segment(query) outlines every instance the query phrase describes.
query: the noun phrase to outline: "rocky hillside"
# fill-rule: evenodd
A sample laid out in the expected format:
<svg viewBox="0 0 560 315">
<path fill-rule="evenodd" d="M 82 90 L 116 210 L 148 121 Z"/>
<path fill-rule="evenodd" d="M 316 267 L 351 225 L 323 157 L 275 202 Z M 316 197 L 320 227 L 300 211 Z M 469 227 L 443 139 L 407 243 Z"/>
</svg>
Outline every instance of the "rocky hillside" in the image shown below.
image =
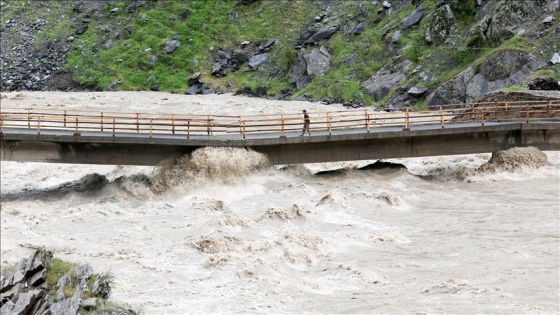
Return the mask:
<svg viewBox="0 0 560 315">
<path fill-rule="evenodd" d="M 526 89 L 530 80 L 547 78 L 554 82 L 560 80 L 560 5 L 558 0 L 396 0 L 388 1 L 298 0 L 224 0 L 198 1 L 116 0 L 94 1 L 1 1 L 1 90 L 65 90 L 154 90 L 193 94 L 232 92 L 283 99 L 313 99 L 328 102 L 342 102 L 352 106 L 374 105 L 387 107 L 416 106 L 468 102 L 481 99 L 486 93 L 507 88 Z"/>
</svg>

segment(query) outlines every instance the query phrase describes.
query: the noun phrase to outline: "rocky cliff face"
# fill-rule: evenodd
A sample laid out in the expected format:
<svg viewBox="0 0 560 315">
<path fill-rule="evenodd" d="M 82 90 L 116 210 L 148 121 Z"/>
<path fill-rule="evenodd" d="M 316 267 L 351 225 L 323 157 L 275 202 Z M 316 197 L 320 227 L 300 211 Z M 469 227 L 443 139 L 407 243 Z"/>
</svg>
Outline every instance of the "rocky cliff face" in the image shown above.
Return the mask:
<svg viewBox="0 0 560 315">
<path fill-rule="evenodd" d="M 515 85 L 523 85 L 538 75 L 560 81 L 560 30 L 559 0 L 521 0 L 517 1 L 471 0 L 315 1 L 282 0 L 273 2 L 258 0 L 197 3 L 150 0 L 120 1 L 115 0 L 63 2 L 29 1 L 1 1 L 1 90 L 159 90 L 190 94 L 236 92 L 287 99 L 304 98 L 345 103 L 353 106 L 370 105 L 397 107 L 408 105 L 454 103 L 476 101 L 489 92 Z"/>
<path fill-rule="evenodd" d="M 51 252 L 43 250 L 36 250 L 32 255 L 19 261 L 16 265 L 2 271 L 0 286 L 0 314 L 12 314 L 16 315 L 33 314 L 75 314 L 87 312 L 94 312 L 98 314 L 123 314 L 133 315 L 137 312 L 119 307 L 103 307 L 111 292 L 111 276 L 107 274 L 102 275 L 94 274 L 90 265 L 75 266 L 63 269 L 59 265 L 68 264 L 54 258 Z"/>
</svg>

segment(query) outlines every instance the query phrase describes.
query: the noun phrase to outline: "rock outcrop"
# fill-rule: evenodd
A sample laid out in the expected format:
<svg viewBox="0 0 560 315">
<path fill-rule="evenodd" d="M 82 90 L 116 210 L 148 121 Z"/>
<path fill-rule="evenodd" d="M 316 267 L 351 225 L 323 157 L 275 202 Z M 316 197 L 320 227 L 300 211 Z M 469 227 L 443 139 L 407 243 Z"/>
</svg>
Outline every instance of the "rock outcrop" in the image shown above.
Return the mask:
<svg viewBox="0 0 560 315">
<path fill-rule="evenodd" d="M 431 93 L 427 100 L 429 106 L 434 105 L 470 102 L 481 99 L 486 94 L 513 85 L 519 85 L 531 74 L 546 65 L 544 61 L 532 54 L 521 51 L 513 50 L 504 50 L 496 53 L 478 65 L 472 65 L 468 67 L 452 79 L 448 81 Z"/>
<path fill-rule="evenodd" d="M 58 274 L 51 270 L 58 264 L 63 264 L 60 260 L 53 259 L 51 251 L 37 250 L 27 258 L 20 260 L 16 265 L 3 271 L 1 276 L 0 297 L 0 314 L 24 315 L 31 314 L 78 314 L 79 310 L 92 311 L 99 309 L 109 297 L 111 290 L 112 275 L 107 274 L 102 275 L 94 274 L 90 265 L 84 265 L 75 267 L 63 274 Z M 131 310 L 117 308 L 113 311 L 119 314 L 137 314 Z"/>
</svg>

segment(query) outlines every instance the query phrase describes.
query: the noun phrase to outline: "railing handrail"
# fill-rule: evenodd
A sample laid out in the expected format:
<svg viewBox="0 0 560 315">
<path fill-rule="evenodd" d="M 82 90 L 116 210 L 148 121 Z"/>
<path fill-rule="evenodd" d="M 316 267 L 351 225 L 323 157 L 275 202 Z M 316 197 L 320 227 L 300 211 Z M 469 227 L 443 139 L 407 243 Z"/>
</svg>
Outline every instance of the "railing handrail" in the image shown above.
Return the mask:
<svg viewBox="0 0 560 315">
<path fill-rule="evenodd" d="M 54 108 L 11 108 L 1 107 L 0 112 L 0 133 L 7 128 L 36 129 L 38 134 L 47 129 L 72 130 L 77 134 L 85 130 L 111 133 L 122 132 L 149 133 L 150 137 L 155 133 L 186 134 L 188 139 L 193 134 L 237 133 L 245 138 L 247 133 L 256 133 L 277 132 L 283 134 L 287 131 L 301 130 L 303 123 L 302 113 L 274 113 L 239 115 L 211 115 L 205 114 L 128 112 Z M 408 107 L 402 112 L 385 112 L 370 108 L 363 108 L 352 110 L 319 111 L 311 113 L 311 130 L 328 130 L 329 134 L 334 130 L 364 127 L 369 133 L 372 127 L 388 125 L 409 127 L 422 124 L 440 124 L 442 128 L 454 121 L 480 121 L 482 125 L 492 119 L 524 118 L 529 123 L 531 118 L 542 118 L 551 117 L 560 111 L 560 100 L 547 100 L 545 101 L 508 101 L 437 105 L 429 109 L 416 109 Z"/>
</svg>

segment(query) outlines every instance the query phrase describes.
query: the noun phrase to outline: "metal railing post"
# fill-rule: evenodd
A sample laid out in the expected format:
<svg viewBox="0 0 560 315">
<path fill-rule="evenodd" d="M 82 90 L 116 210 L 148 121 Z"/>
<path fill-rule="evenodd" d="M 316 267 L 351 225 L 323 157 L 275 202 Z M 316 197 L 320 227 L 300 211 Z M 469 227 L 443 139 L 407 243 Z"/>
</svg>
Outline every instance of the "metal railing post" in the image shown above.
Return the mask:
<svg viewBox="0 0 560 315">
<path fill-rule="evenodd" d="M 481 125 L 484 126 L 484 114 L 483 109 L 480 110 L 481 114 Z"/>
<path fill-rule="evenodd" d="M 113 118 L 113 125 L 112 132 L 112 136 L 115 137 L 115 130 L 116 120 L 117 119 Z"/>
<path fill-rule="evenodd" d="M 552 104 L 552 101 L 549 101 L 547 105 L 547 117 L 550 117 L 550 112 Z"/>
<path fill-rule="evenodd" d="M 407 105 L 405 113 L 405 129 L 408 129 L 409 127 L 409 108 Z"/>
<path fill-rule="evenodd" d="M 67 126 L 67 112 L 65 109 L 64 114 L 64 128 L 68 127 Z"/>
<path fill-rule="evenodd" d="M 526 107 L 526 122 L 529 123 L 529 116 L 530 118 L 529 111 L 529 104 L 527 104 Z"/>
<path fill-rule="evenodd" d="M 137 129 L 136 127 L 137 131 L 138 134 L 140 129 L 139 124 L 139 113 L 136 113 L 136 121 L 137 127 L 136 125 Z"/>
<path fill-rule="evenodd" d="M 242 130 L 243 140 L 247 139 L 246 138 L 246 125 L 244 120 L 242 123 L 243 128 L 242 126 L 243 129 Z"/>
<path fill-rule="evenodd" d="M 241 116 L 238 116 L 239 122 L 239 129 L 240 127 L 239 131 L 241 135 L 243 131 L 242 122 Z"/>
<path fill-rule="evenodd" d="M 78 123 L 78 117 L 76 117 L 75 124 L 75 132 L 77 135 L 78 131 L 78 125 L 79 121 Z"/>
<path fill-rule="evenodd" d="M 367 133 L 370 133 L 370 125 L 371 127 L 370 118 L 370 114 L 367 114 L 367 118 L 365 119 L 367 119 L 366 124 L 367 129 Z"/>
<path fill-rule="evenodd" d="M 284 136 L 285 136 L 285 127 L 284 114 L 281 114 L 281 135 Z"/>
<path fill-rule="evenodd" d="M 442 106 L 440 106 L 441 123 L 442 128 L 444 128 L 445 124 L 444 111 Z"/>
<path fill-rule="evenodd" d="M 329 135 L 332 135 L 332 116 L 331 118 L 329 111 L 327 114 L 327 123 Z"/>
<path fill-rule="evenodd" d="M 191 138 L 190 137 L 190 120 L 188 120 L 187 123 L 187 139 Z"/>
<path fill-rule="evenodd" d="M 210 121 L 210 117 L 208 114 L 207 119 L 207 135 L 210 135 L 211 133 Z"/>
<path fill-rule="evenodd" d="M 0 115 L 0 134 L 4 133 L 3 132 L 4 126 L 4 115 Z"/>
<path fill-rule="evenodd" d="M 38 116 L 37 121 L 37 133 L 40 135 L 41 128 L 40 123 L 40 118 L 42 117 Z"/>
<path fill-rule="evenodd" d="M 104 129 L 103 122 L 103 112 L 101 112 L 101 124 L 100 131 L 103 132 L 103 127 Z"/>
<path fill-rule="evenodd" d="M 172 115 L 172 134 L 175 134 L 175 121 L 174 116 L 176 115 Z"/>
<path fill-rule="evenodd" d="M 506 101 L 505 106 L 506 119 L 507 118 L 509 118 L 509 111 L 508 104 Z"/>
<path fill-rule="evenodd" d="M 150 119 L 150 128 L 149 132 L 150 130 L 149 134 L 150 136 L 148 137 L 152 138 L 152 129 L 153 119 Z"/>
<path fill-rule="evenodd" d="M 30 126 L 31 115 L 30 117 L 30 109 L 28 109 L 28 129 L 32 128 Z"/>
</svg>

